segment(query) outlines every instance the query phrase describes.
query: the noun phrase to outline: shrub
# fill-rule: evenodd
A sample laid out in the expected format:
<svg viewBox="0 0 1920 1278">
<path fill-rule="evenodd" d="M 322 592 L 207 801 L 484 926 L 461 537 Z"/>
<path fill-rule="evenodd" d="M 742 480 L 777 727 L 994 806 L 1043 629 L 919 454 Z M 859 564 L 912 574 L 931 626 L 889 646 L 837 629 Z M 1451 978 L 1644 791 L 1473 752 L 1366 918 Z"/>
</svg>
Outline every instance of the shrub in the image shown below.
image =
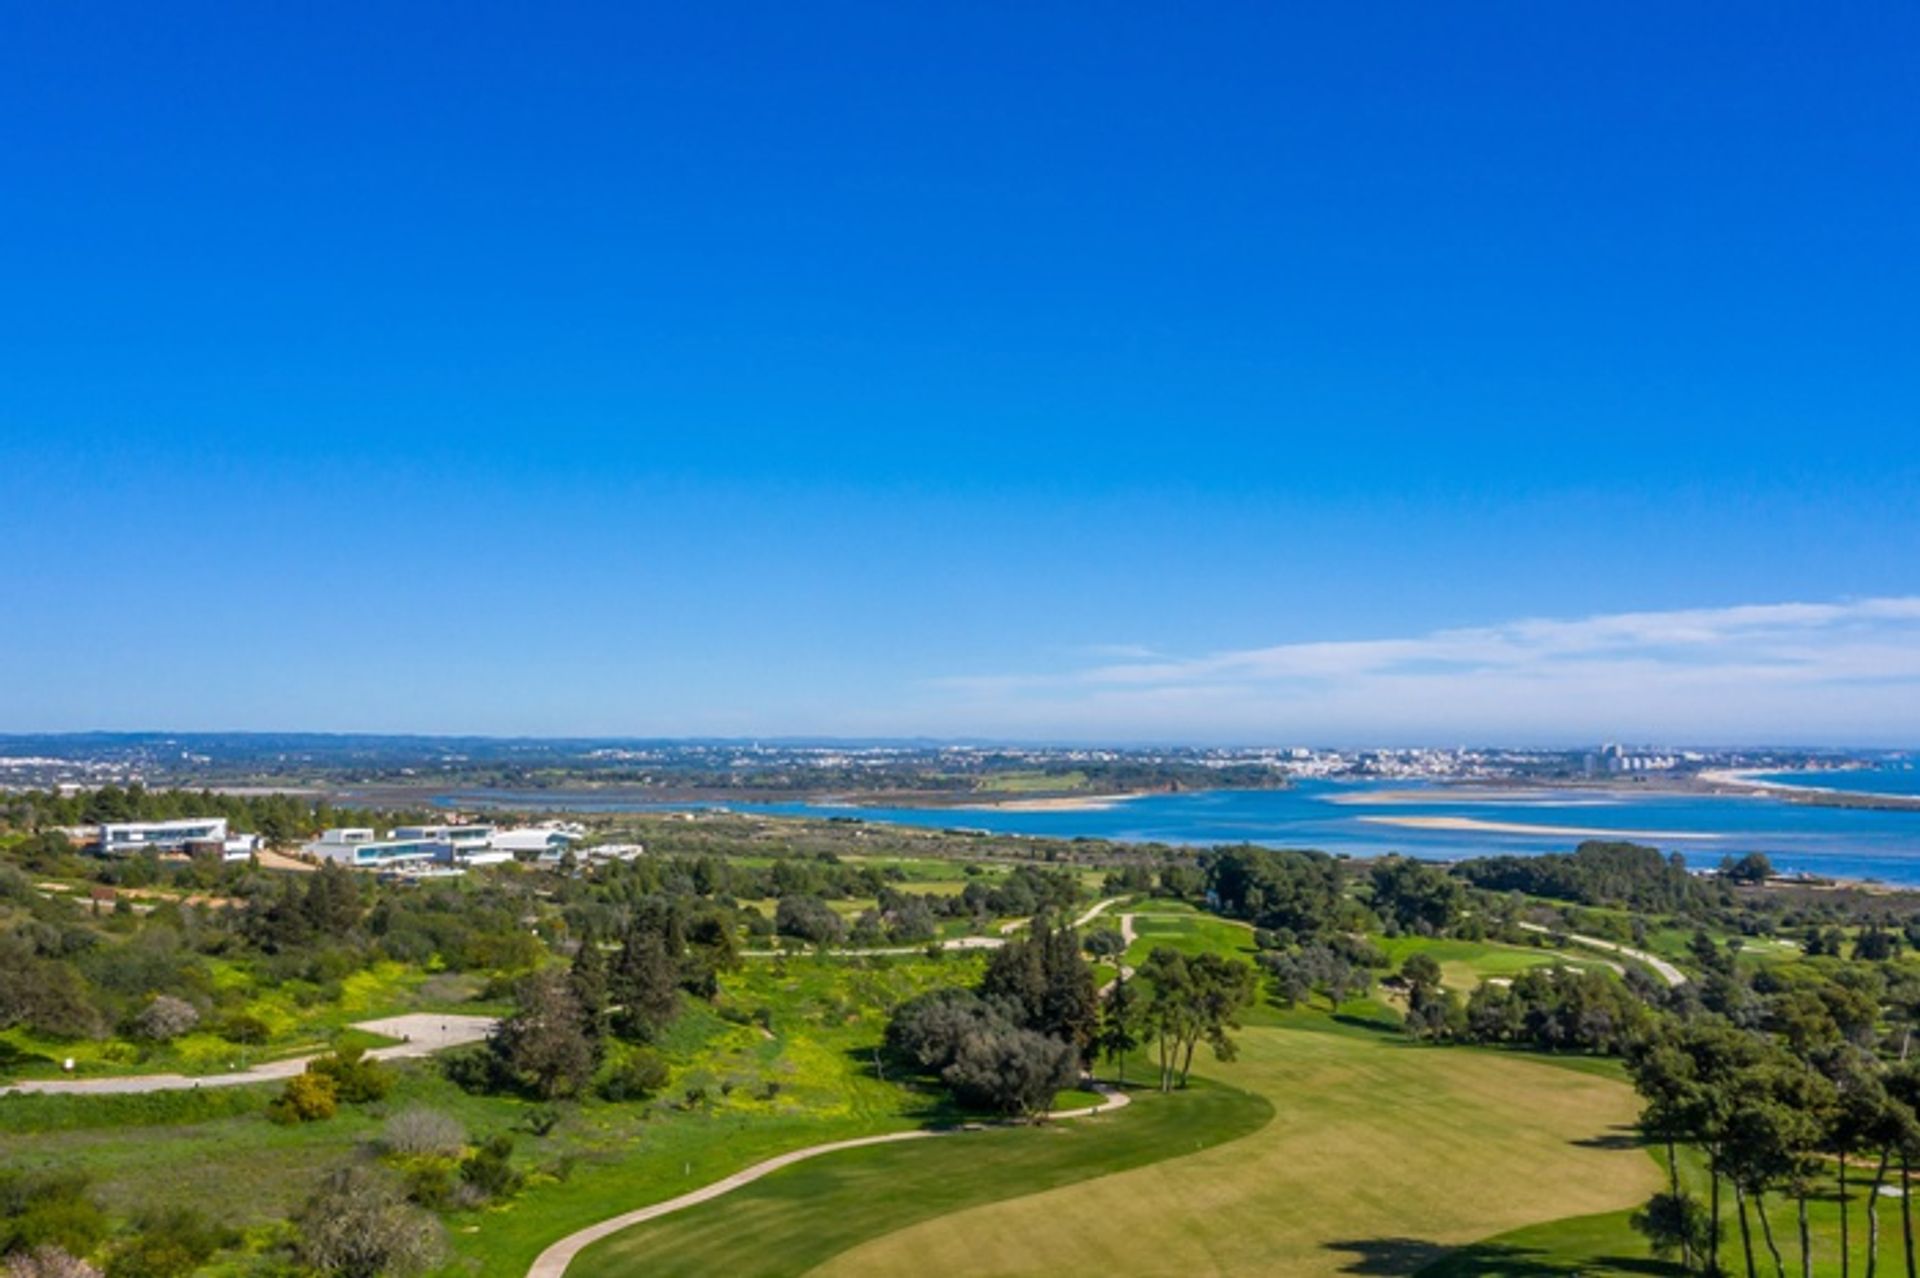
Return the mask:
<svg viewBox="0 0 1920 1278">
<path fill-rule="evenodd" d="M 91 1265 L 56 1246 L 41 1246 L 29 1252 L 19 1252 L 6 1257 L 5 1278 L 100 1278 L 100 1272 Z"/>
<path fill-rule="evenodd" d="M 439 1223 L 406 1201 L 399 1188 L 367 1167 L 349 1166 L 333 1172 L 294 1217 L 298 1258 L 311 1269 L 340 1278 L 404 1278 L 435 1267 L 445 1251 Z"/>
<path fill-rule="evenodd" d="M 521 1188 L 523 1176 L 512 1168 L 510 1161 L 513 1145 L 512 1137 L 502 1134 L 491 1138 L 460 1164 L 461 1181 L 486 1198 L 495 1200 L 510 1197 Z"/>
<path fill-rule="evenodd" d="M 215 1253 L 237 1241 L 237 1234 L 218 1226 L 194 1209 L 184 1207 L 142 1216 L 137 1233 L 116 1247 L 106 1267 L 106 1278 L 183 1278 L 199 1271 Z"/>
<path fill-rule="evenodd" d="M 403 1156 L 450 1156 L 458 1154 L 465 1145 L 465 1132 L 458 1120 L 447 1114 L 422 1106 L 413 1106 L 388 1119 L 383 1129 L 382 1144 L 388 1152 Z"/>
<path fill-rule="evenodd" d="M 88 1179 L 84 1173 L 44 1173 L 0 1172 L 0 1253 L 35 1252 L 44 1248 L 81 1256 L 95 1249 L 107 1231 L 107 1219 L 88 1194 Z"/>
<path fill-rule="evenodd" d="M 275 1122 L 285 1125 L 330 1119 L 337 1112 L 337 1098 L 332 1080 L 322 1074 L 307 1072 L 289 1079 L 282 1093 L 268 1108 L 268 1115 Z"/>
<path fill-rule="evenodd" d="M 644 1099 L 657 1093 L 667 1085 L 670 1072 L 665 1060 L 656 1053 L 645 1049 L 633 1053 L 628 1060 L 599 1085 L 599 1092 L 603 1099 L 615 1102 Z"/>
<path fill-rule="evenodd" d="M 341 1102 L 360 1104 L 383 1099 L 392 1089 L 394 1082 L 392 1072 L 379 1062 L 366 1056 L 363 1048 L 342 1046 L 332 1053 L 316 1058 L 307 1065 L 307 1072 L 331 1080 L 336 1098 Z"/>
<path fill-rule="evenodd" d="M 217 1030 L 220 1037 L 232 1043 L 243 1045 L 256 1045 L 266 1042 L 271 1036 L 270 1028 L 261 1018 L 241 1013 L 228 1016 L 222 1020 Z"/>
<path fill-rule="evenodd" d="M 167 1042 L 189 1032 L 197 1026 L 200 1019 L 198 1011 L 184 1000 L 168 995 L 158 995 L 133 1018 L 131 1029 L 134 1037 L 156 1042 Z"/>
<path fill-rule="evenodd" d="M 478 1095 L 490 1093 L 500 1089 L 504 1081 L 498 1058 L 486 1044 L 474 1044 L 441 1053 L 439 1057 L 441 1071 L 444 1077 L 465 1092 Z"/>
</svg>

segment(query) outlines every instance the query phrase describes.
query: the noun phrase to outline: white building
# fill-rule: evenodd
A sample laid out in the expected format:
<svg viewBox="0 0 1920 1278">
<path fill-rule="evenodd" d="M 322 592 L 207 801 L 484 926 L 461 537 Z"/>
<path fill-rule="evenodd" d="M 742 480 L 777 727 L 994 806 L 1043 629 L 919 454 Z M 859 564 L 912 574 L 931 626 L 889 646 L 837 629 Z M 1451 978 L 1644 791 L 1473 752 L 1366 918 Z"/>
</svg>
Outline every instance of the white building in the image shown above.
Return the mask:
<svg viewBox="0 0 1920 1278">
<path fill-rule="evenodd" d="M 148 851 L 178 852 L 185 849 L 188 844 L 218 842 L 224 844 L 229 834 L 227 818 L 210 817 L 148 822 L 103 823 L 100 827 L 99 848 L 107 855 L 125 855 Z"/>
<path fill-rule="evenodd" d="M 376 838 L 373 830 L 365 828 L 344 828 L 327 830 L 319 840 L 308 843 L 302 850 L 309 855 L 357 869 L 377 870 L 420 869 L 438 863 L 453 865 L 456 851 L 450 842 L 434 838 Z"/>
<path fill-rule="evenodd" d="M 494 847 L 492 842 L 497 830 L 492 825 L 438 825 L 434 826 L 405 826 L 396 828 L 389 833 L 392 839 L 428 839 L 446 842 L 453 847 L 456 859 L 461 865 L 479 866 L 503 863 L 514 859 L 511 851 Z"/>
<path fill-rule="evenodd" d="M 144 853 L 197 853 L 217 851 L 224 860 L 245 860 L 260 849 L 260 836 L 252 834 L 231 835 L 227 818 L 203 817 L 150 822 L 103 823 L 99 828 L 98 849 L 105 855 L 123 856 Z"/>
<path fill-rule="evenodd" d="M 559 826 L 537 826 L 515 829 L 495 831 L 489 843 L 493 850 L 511 855 L 521 853 L 538 856 L 550 853 L 563 853 L 584 836 L 578 830 Z"/>
</svg>

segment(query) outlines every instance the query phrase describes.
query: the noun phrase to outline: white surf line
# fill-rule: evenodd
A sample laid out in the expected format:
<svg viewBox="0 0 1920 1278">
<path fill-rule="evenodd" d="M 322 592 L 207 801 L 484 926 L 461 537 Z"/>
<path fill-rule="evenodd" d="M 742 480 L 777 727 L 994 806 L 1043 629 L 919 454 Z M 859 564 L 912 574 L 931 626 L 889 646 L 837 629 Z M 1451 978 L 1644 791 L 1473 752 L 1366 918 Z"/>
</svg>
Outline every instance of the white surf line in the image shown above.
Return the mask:
<svg viewBox="0 0 1920 1278">
<path fill-rule="evenodd" d="M 1652 969 L 1671 987 L 1677 987 L 1686 983 L 1688 978 L 1678 967 L 1667 961 L 1644 951 L 1599 938 L 1570 933 L 1560 933 L 1573 943 L 1619 954 L 1624 957 L 1641 963 Z M 1521 922 L 1519 927 L 1532 932 L 1553 935 L 1555 930 L 1538 924 Z"/>
<path fill-rule="evenodd" d="M 722 1179 L 667 1200 L 618 1215 L 564 1237 L 540 1253 L 528 1271 L 528 1278 L 560 1278 L 579 1253 L 589 1246 L 625 1229 L 713 1200 L 786 1167 L 812 1158 L 855 1148 L 948 1136 L 973 1131 L 1005 1128 L 1004 1124 L 974 1124 L 946 1129 L 921 1129 L 857 1138 L 807 1147 L 769 1158 Z M 1082 1118 L 1122 1108 L 1131 1102 L 1127 1094 L 1105 1084 L 1093 1085 L 1105 1099 L 1096 1106 L 1064 1111 L 1052 1111 L 1043 1116 L 1049 1120 Z"/>
</svg>

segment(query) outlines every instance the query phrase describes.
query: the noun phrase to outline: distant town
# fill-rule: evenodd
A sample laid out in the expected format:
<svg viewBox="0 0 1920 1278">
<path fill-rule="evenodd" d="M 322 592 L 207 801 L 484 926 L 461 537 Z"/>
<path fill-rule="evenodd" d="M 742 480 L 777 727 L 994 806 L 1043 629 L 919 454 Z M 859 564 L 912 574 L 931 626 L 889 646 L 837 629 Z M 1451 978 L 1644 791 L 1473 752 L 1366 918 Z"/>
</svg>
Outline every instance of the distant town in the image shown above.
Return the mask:
<svg viewBox="0 0 1920 1278">
<path fill-rule="evenodd" d="M 1281 786 L 1302 778 L 1505 784 L 1618 782 L 1685 787 L 1722 783 L 1727 773 L 1874 766 L 1886 752 L 1765 748 L 1688 748 L 1664 744 L 1605 743 L 1562 749 L 1483 747 L 1324 748 L 1311 746 L 1105 747 L 899 741 L 834 742 L 476 738 L 313 734 L 138 734 L 0 735 L 0 790 L 107 785 L 202 786 L 240 792 L 253 788 L 321 792 L 345 801 L 388 802 L 429 792 L 514 791 L 597 788 L 675 799 L 742 797 L 867 799 L 910 794 L 918 802 Z"/>
</svg>

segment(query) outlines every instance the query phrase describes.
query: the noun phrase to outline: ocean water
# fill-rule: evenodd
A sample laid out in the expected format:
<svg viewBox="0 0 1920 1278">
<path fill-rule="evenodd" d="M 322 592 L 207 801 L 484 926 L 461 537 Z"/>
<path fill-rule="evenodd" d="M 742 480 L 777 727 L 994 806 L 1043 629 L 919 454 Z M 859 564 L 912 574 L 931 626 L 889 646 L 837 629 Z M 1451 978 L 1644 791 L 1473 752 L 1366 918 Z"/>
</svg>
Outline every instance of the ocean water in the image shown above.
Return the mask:
<svg viewBox="0 0 1920 1278">
<path fill-rule="evenodd" d="M 1763 797 L 1551 791 L 1494 792 L 1392 783 L 1306 781 L 1284 791 L 1216 791 L 1144 796 L 1096 808 L 1060 809 L 862 807 L 804 803 L 665 805 L 582 796 L 461 793 L 444 796 L 448 805 L 563 808 L 580 811 L 654 810 L 701 805 L 783 815 L 836 816 L 937 828 L 1194 845 L 1245 842 L 1362 855 L 1399 851 L 1433 860 L 1570 850 L 1585 838 L 1625 838 L 1682 853 L 1691 866 L 1711 866 L 1724 855 L 1763 850 L 1781 870 L 1920 887 L 1920 813 L 1819 807 Z M 1434 819 L 1511 828 L 1434 828 Z M 1391 824 L 1411 817 L 1422 825 Z"/>
<path fill-rule="evenodd" d="M 1920 796 L 1920 766 L 1909 760 L 1887 761 L 1873 768 L 1836 770 L 1801 771 L 1761 774 L 1760 779 L 1788 785 L 1837 790 L 1851 793 Z"/>
</svg>

